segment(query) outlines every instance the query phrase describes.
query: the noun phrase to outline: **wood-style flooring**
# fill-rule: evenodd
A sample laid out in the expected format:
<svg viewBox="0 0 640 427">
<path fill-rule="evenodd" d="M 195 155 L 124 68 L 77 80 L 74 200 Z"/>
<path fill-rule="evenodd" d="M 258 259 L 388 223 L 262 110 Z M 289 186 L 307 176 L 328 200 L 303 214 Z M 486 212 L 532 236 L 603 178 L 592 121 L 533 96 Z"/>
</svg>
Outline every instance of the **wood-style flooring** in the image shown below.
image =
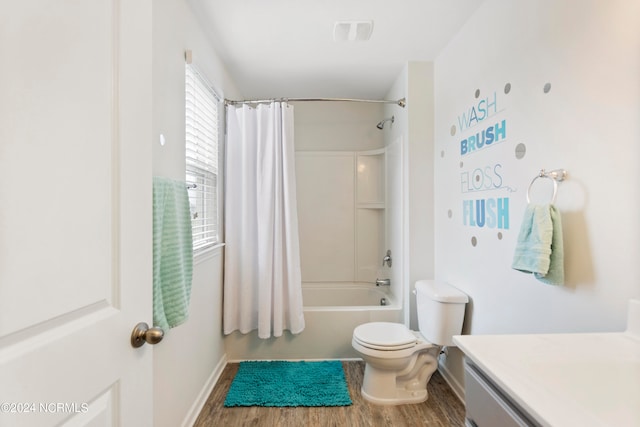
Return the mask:
<svg viewBox="0 0 640 427">
<path fill-rule="evenodd" d="M 253 407 L 237 407 L 225 408 L 223 404 L 227 393 L 239 366 L 237 363 L 227 364 L 193 427 L 242 426 L 273 427 L 346 426 L 352 427 L 367 426 L 375 427 L 382 426 L 403 427 L 430 426 L 437 427 L 464 427 L 464 407 L 438 372 L 434 373 L 428 385 L 428 398 L 426 402 L 418 404 L 390 406 L 383 406 L 371 404 L 362 398 L 360 392 L 364 371 L 364 361 L 350 361 L 343 364 L 353 405 L 341 407 L 287 407 L 281 408 Z"/>
</svg>

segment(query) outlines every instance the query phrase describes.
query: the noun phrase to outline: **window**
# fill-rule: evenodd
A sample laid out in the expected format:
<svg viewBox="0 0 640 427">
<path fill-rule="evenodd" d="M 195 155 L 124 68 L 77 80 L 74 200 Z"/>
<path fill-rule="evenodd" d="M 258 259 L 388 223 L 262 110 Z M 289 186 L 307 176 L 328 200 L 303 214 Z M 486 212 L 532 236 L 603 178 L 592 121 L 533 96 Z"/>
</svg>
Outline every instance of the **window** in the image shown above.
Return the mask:
<svg viewBox="0 0 640 427">
<path fill-rule="evenodd" d="M 194 254 L 219 243 L 219 214 L 218 191 L 219 175 L 218 157 L 220 136 L 219 127 L 219 107 L 221 99 L 206 81 L 190 64 L 186 64 L 185 82 L 186 114 L 186 181 L 189 187 L 189 199 L 192 218 L 192 230 Z"/>
</svg>

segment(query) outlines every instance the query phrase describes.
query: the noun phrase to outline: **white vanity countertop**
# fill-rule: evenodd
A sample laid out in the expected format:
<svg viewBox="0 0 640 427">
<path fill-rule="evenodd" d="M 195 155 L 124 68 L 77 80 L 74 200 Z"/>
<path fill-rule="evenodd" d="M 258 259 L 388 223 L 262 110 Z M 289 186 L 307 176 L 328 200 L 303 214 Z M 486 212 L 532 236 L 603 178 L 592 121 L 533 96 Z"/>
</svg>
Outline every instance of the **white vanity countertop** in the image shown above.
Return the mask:
<svg viewBox="0 0 640 427">
<path fill-rule="evenodd" d="M 475 364 L 533 418 L 542 425 L 557 427 L 590 426 L 625 427 L 640 426 L 640 335 L 628 333 L 587 333 L 581 334 L 483 335 L 455 336 L 454 341 L 470 360 Z"/>
</svg>

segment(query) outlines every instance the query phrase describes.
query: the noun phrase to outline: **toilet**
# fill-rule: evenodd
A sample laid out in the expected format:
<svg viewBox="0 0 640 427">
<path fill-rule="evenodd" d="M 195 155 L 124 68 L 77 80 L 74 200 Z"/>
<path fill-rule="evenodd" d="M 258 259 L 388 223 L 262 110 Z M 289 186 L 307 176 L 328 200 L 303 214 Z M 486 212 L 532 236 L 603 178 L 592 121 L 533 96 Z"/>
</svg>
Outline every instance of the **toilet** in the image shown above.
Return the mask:
<svg viewBox="0 0 640 427">
<path fill-rule="evenodd" d="M 443 346 L 453 346 L 452 337 L 461 333 L 468 296 L 447 283 L 430 280 L 421 280 L 416 282 L 415 289 L 419 332 L 409 330 L 404 324 L 385 322 L 373 322 L 360 325 L 353 330 L 352 345 L 366 363 L 363 383 L 361 390 L 363 398 L 375 404 L 392 405 L 419 403 L 428 400 L 427 384 L 438 365 L 438 356 Z"/>
</svg>

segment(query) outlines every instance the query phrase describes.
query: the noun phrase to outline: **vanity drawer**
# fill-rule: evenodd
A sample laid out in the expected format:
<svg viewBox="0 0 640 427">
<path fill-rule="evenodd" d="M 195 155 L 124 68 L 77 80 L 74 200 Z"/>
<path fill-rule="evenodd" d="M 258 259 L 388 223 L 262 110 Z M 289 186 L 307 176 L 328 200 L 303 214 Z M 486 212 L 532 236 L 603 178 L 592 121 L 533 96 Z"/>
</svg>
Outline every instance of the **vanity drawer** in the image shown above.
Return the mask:
<svg viewBox="0 0 640 427">
<path fill-rule="evenodd" d="M 466 411 L 466 426 L 471 427 L 536 427 L 540 425 L 530 420 L 514 403 L 509 400 L 507 396 L 484 375 L 479 368 L 467 361 L 465 364 L 465 389 Z"/>
</svg>

